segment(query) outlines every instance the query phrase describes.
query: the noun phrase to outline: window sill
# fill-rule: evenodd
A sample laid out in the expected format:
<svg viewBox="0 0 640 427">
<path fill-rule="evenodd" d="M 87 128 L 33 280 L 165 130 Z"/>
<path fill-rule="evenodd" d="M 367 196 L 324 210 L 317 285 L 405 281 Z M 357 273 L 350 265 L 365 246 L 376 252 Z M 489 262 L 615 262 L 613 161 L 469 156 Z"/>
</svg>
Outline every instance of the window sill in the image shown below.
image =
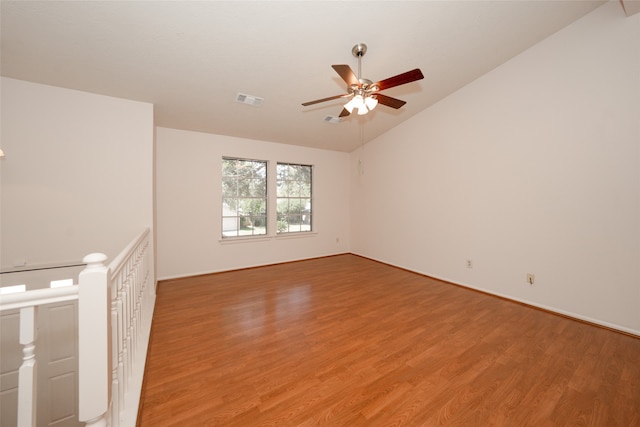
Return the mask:
<svg viewBox="0 0 640 427">
<path fill-rule="evenodd" d="M 263 235 L 258 236 L 243 237 L 234 237 L 220 238 L 219 241 L 222 244 L 232 244 L 241 243 L 258 242 L 271 240 L 273 236 Z"/>
<path fill-rule="evenodd" d="M 242 243 L 261 242 L 268 241 L 274 239 L 280 239 L 284 240 L 289 239 L 293 239 L 309 237 L 314 237 L 319 234 L 316 232 L 295 232 L 291 233 L 272 235 L 267 235 L 251 237 L 232 237 L 222 238 L 218 240 L 220 244 L 237 244 Z"/>
<path fill-rule="evenodd" d="M 319 233 L 312 231 L 305 231 L 301 232 L 292 232 L 288 233 L 276 234 L 274 237 L 277 239 L 289 239 L 296 238 L 313 237 L 317 235 Z"/>
</svg>

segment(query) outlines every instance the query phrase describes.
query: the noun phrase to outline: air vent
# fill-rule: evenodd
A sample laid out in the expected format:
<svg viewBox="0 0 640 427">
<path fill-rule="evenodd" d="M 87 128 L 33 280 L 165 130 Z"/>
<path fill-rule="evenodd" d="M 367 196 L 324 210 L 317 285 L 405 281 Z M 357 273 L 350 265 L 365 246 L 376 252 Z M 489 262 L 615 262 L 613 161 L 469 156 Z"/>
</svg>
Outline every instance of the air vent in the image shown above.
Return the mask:
<svg viewBox="0 0 640 427">
<path fill-rule="evenodd" d="M 236 101 L 241 103 L 250 105 L 255 106 L 260 106 L 264 103 L 264 98 L 262 98 L 254 96 L 241 93 L 238 93 L 237 98 L 236 96 Z"/>
<path fill-rule="evenodd" d="M 334 124 L 338 124 L 341 122 L 340 118 L 335 116 L 328 115 L 324 117 L 324 121 Z"/>
</svg>

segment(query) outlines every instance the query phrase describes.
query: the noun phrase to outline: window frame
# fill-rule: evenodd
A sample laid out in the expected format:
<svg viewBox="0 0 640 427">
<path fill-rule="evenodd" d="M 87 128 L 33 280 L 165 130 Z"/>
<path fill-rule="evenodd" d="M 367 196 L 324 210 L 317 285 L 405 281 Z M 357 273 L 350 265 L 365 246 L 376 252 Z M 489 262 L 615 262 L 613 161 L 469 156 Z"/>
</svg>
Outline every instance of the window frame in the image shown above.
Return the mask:
<svg viewBox="0 0 640 427">
<path fill-rule="evenodd" d="M 314 217 L 313 210 L 314 202 L 313 198 L 314 190 L 313 178 L 314 172 L 314 165 L 309 164 L 286 162 L 277 161 L 275 167 L 275 183 L 276 187 L 275 196 L 275 204 L 276 224 L 275 233 L 276 237 L 290 236 L 295 235 L 302 235 L 314 233 Z M 309 168 L 309 177 L 308 182 L 300 180 L 296 180 L 298 183 L 303 182 L 308 186 L 308 195 L 294 195 L 280 196 L 280 189 L 281 175 L 279 170 L 280 166 Z M 281 214 L 279 210 L 280 199 L 288 199 L 288 206 L 291 206 L 291 200 L 297 200 L 301 201 L 305 199 L 309 202 L 305 204 L 305 208 L 301 209 L 297 212 L 292 214 L 291 213 Z M 299 230 L 290 230 L 291 224 L 287 223 L 287 231 L 281 231 L 282 224 L 281 215 L 299 217 Z M 308 229 L 303 229 L 305 222 L 305 216 L 308 216 Z M 307 204 L 308 206 L 308 213 L 305 214 Z M 289 183 L 293 180 L 287 180 Z"/>
<path fill-rule="evenodd" d="M 231 240 L 248 239 L 258 239 L 268 237 L 270 232 L 269 215 L 270 204 L 269 197 L 270 162 L 268 160 L 256 159 L 232 156 L 222 156 L 220 169 L 221 173 L 221 202 L 220 209 L 221 217 L 220 230 L 221 240 L 227 241 Z M 225 183 L 227 175 L 225 175 L 224 170 L 225 161 L 238 161 L 260 163 L 264 164 L 264 197 L 251 196 L 237 197 L 229 197 L 225 193 Z M 264 200 L 264 204 L 263 215 L 254 215 L 253 212 L 249 215 L 243 216 L 239 214 L 239 207 L 236 207 L 236 215 L 225 215 L 225 205 L 228 206 L 225 201 L 226 199 L 247 200 L 253 199 L 258 200 Z M 252 231 L 251 233 L 241 234 L 242 227 L 241 223 L 243 218 L 248 218 L 254 225 L 256 219 L 262 219 L 264 224 L 264 233 L 256 234 Z M 236 221 L 235 235 L 227 235 L 225 230 L 226 226 L 225 223 L 229 221 Z"/>
</svg>

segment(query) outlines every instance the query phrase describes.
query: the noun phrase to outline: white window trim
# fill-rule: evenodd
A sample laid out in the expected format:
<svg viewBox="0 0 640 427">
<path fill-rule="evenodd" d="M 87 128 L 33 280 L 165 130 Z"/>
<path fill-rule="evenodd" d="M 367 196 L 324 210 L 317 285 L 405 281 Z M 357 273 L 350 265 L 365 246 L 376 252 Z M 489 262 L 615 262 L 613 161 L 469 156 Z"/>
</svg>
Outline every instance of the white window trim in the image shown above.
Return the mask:
<svg viewBox="0 0 640 427">
<path fill-rule="evenodd" d="M 263 161 L 267 162 L 267 234 L 250 236 L 235 236 L 219 237 L 218 241 L 221 245 L 234 244 L 242 244 L 258 242 L 266 242 L 275 239 L 290 239 L 307 238 L 316 237 L 319 233 L 314 222 L 312 231 L 302 231 L 282 233 L 277 233 L 277 167 L 278 163 L 283 164 L 293 164 L 307 166 L 311 166 L 312 170 L 312 186 L 311 190 L 312 208 L 316 204 L 314 195 L 315 191 L 316 180 L 314 177 L 316 169 L 316 165 L 311 163 L 307 164 L 298 162 L 279 161 L 256 159 L 240 156 L 222 156 L 220 160 L 227 159 L 233 159 L 259 161 Z M 221 214 L 220 219 L 220 231 L 222 230 L 223 222 L 223 218 Z M 220 164 L 220 171 L 223 165 Z"/>
<path fill-rule="evenodd" d="M 266 205 L 267 209 L 267 221 L 266 234 L 262 234 L 247 236 L 224 236 L 221 234 L 218 242 L 231 243 L 235 241 L 246 240 L 252 241 L 268 239 L 270 235 L 271 226 L 270 221 L 270 214 L 271 204 L 269 200 L 270 196 L 270 187 L 271 173 L 270 171 L 272 162 L 270 160 L 254 159 L 245 157 L 223 156 L 222 155 L 219 170 L 222 171 L 222 163 L 225 159 L 238 160 L 264 162 L 266 163 L 267 183 Z M 219 231 L 222 232 L 224 225 L 224 215 L 220 215 L 220 220 Z M 222 183 L 223 175 L 221 171 L 220 179 Z M 225 198 L 222 195 L 220 202 Z"/>
<path fill-rule="evenodd" d="M 317 234 L 315 227 L 314 213 L 315 209 L 315 200 L 314 196 L 315 192 L 315 183 L 316 165 L 309 163 L 309 164 L 297 162 L 277 161 L 275 163 L 273 185 L 273 190 L 275 194 L 273 204 L 274 208 L 273 211 L 275 236 L 280 238 L 287 236 L 292 236 L 302 234 Z M 311 231 L 297 231 L 281 233 L 277 233 L 277 202 L 278 198 L 277 193 L 277 168 L 278 164 L 284 164 L 302 166 L 307 166 L 311 167 L 311 197 L 310 197 L 312 209 L 311 214 Z M 268 191 L 269 193 L 269 186 Z"/>
<path fill-rule="evenodd" d="M 276 239 L 292 239 L 312 237 L 316 237 L 319 233 L 316 231 L 312 231 L 308 232 L 295 232 L 282 234 L 272 235 L 259 235 L 250 237 L 239 236 L 241 237 L 227 237 L 223 239 L 222 238 L 217 241 L 222 244 L 237 244 L 258 242 L 269 241 Z"/>
</svg>

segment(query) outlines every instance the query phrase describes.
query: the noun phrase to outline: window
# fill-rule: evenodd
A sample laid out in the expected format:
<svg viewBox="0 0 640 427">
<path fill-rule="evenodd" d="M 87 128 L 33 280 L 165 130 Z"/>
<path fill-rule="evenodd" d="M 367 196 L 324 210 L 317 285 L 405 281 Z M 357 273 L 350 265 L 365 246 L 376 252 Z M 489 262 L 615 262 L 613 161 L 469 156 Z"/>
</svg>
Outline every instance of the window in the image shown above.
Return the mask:
<svg viewBox="0 0 640 427">
<path fill-rule="evenodd" d="M 223 196 L 222 211 L 222 237 L 233 237 L 263 235 L 267 235 L 267 162 L 263 161 L 232 158 L 223 158 L 222 171 L 222 192 Z"/>
<path fill-rule="evenodd" d="M 304 165 L 281 163 L 277 163 L 277 198 L 276 202 L 277 210 L 277 233 L 306 232 L 312 231 L 312 166 L 308 165 Z"/>
</svg>

